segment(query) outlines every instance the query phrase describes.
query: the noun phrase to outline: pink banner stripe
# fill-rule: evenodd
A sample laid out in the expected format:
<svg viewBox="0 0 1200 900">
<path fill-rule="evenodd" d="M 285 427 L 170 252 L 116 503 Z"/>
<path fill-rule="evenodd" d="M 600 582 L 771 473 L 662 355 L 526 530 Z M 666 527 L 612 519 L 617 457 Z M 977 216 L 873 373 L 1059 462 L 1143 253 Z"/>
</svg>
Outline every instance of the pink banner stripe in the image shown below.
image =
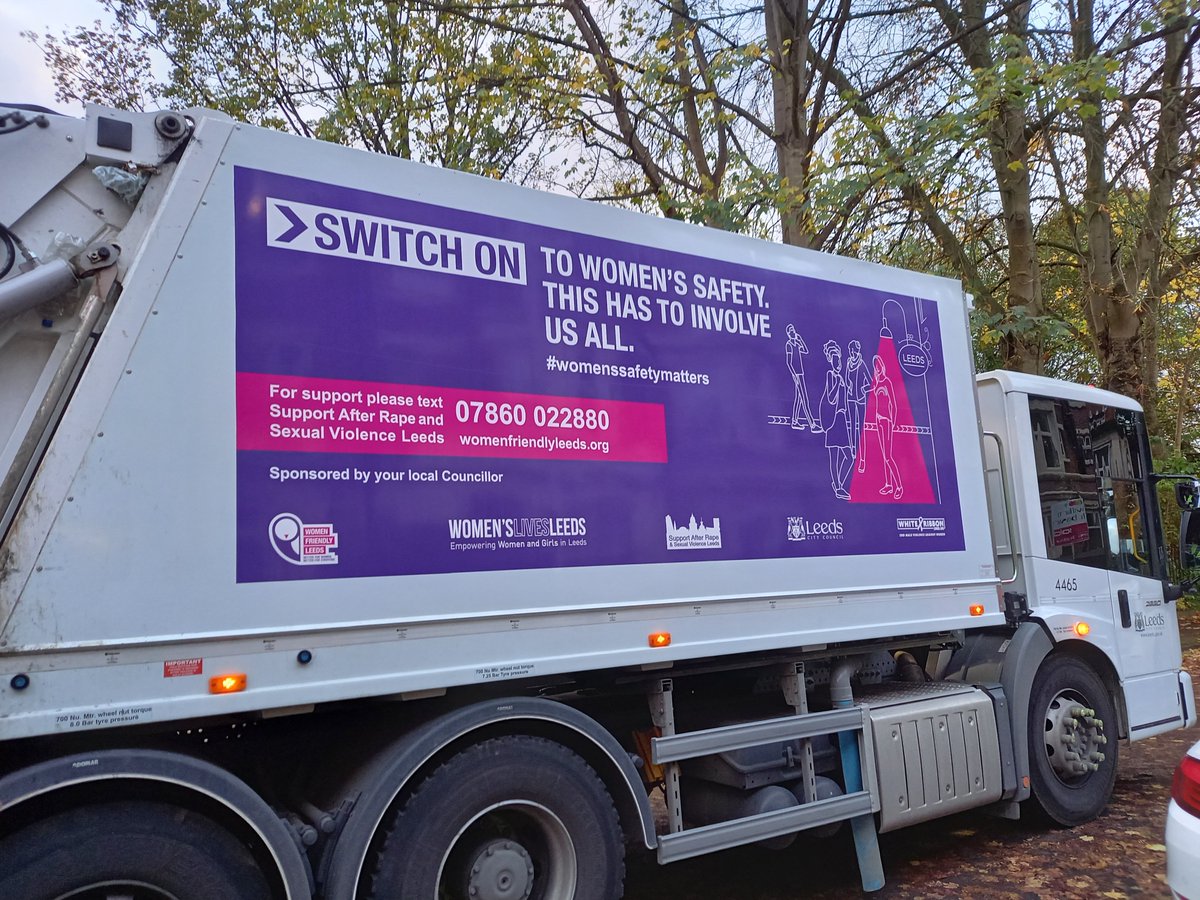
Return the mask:
<svg viewBox="0 0 1200 900">
<path fill-rule="evenodd" d="M 667 463 L 664 409 L 661 404 L 411 385 L 245 373 L 237 374 L 237 450 L 582 460 Z"/>
</svg>

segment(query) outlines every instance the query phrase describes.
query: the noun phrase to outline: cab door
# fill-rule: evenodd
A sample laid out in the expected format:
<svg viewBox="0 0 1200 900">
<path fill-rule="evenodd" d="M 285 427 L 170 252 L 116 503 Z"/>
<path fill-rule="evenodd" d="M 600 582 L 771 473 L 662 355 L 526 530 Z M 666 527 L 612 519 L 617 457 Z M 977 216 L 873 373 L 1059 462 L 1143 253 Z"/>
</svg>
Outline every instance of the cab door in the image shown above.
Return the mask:
<svg viewBox="0 0 1200 900">
<path fill-rule="evenodd" d="M 1110 559 L 1109 577 L 1122 671 L 1127 676 L 1138 676 L 1160 671 L 1167 667 L 1177 668 L 1181 658 L 1174 604 L 1164 602 L 1163 582 L 1158 575 L 1153 543 L 1150 539 L 1141 481 L 1107 477 L 1103 482 L 1102 497 Z"/>
<path fill-rule="evenodd" d="M 1113 450 L 1121 453 L 1108 468 L 1109 476 L 1102 478 L 1102 496 L 1110 558 L 1109 578 L 1120 663 L 1132 738 L 1144 737 L 1175 726 L 1187 714 L 1179 695 L 1177 670 L 1181 664 L 1181 651 L 1175 605 L 1164 600 L 1165 559 L 1163 555 L 1157 506 L 1144 463 L 1148 457 L 1138 459 L 1135 434 Z M 1104 452 L 1098 454 L 1098 462 L 1104 467 Z"/>
<path fill-rule="evenodd" d="M 1088 598 L 1108 623 L 1093 639 L 1108 649 L 1124 690 L 1130 737 L 1142 737 L 1175 726 L 1186 713 L 1179 698 L 1178 673 L 1181 657 L 1175 607 L 1164 601 L 1165 555 L 1158 507 L 1150 479 L 1149 451 L 1142 412 L 1107 403 L 1031 395 L 1028 400 L 1045 544 L 1045 562 L 1037 561 L 1033 568 L 1039 572 L 1039 597 L 1087 615 Z"/>
</svg>

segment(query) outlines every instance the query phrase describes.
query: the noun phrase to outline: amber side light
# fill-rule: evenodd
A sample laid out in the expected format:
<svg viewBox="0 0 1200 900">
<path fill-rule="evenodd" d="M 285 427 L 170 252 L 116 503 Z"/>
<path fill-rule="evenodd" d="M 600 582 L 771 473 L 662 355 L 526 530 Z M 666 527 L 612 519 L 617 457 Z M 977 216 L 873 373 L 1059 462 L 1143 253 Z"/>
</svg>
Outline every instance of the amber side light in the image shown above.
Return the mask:
<svg viewBox="0 0 1200 900">
<path fill-rule="evenodd" d="M 1073 630 L 1076 635 L 1080 637 L 1085 637 L 1090 634 L 1091 628 L 1087 622 L 1080 621 L 1074 625 Z"/>
<path fill-rule="evenodd" d="M 671 636 L 669 632 L 657 632 L 649 635 L 648 640 L 649 646 L 653 648 L 662 648 L 670 645 L 671 641 Z"/>
<path fill-rule="evenodd" d="M 209 684 L 210 693 L 221 694 L 245 691 L 247 684 L 247 676 L 243 673 L 236 673 L 210 677 Z"/>
<path fill-rule="evenodd" d="M 984 605 L 980 604 L 973 604 L 970 608 L 969 612 L 972 617 L 978 617 L 984 615 L 985 611 Z"/>
</svg>

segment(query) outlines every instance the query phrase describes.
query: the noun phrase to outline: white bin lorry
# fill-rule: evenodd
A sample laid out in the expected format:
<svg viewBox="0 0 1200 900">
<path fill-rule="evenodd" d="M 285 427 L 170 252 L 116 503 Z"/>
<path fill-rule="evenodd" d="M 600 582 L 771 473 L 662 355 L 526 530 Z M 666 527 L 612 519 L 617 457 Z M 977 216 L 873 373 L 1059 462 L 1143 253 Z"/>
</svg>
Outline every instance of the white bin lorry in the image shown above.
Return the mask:
<svg viewBox="0 0 1200 900">
<path fill-rule="evenodd" d="M 1105 391 L 1005 372 L 974 375 L 965 295 L 954 281 L 805 251 L 240 125 L 210 111 L 145 114 L 90 107 L 84 120 L 0 107 L 0 897 L 26 899 L 77 895 L 194 898 L 618 898 L 627 848 L 646 847 L 664 864 L 742 844 L 810 840 L 848 822 L 866 889 L 883 885 L 876 834 L 978 806 L 1012 817 L 1032 803 L 1064 825 L 1094 818 L 1111 798 L 1119 745 L 1195 722 L 1192 682 L 1184 671 L 1144 419 L 1136 402 Z M 1195 508 L 1195 483 L 1182 480 L 1179 503 Z"/>
</svg>

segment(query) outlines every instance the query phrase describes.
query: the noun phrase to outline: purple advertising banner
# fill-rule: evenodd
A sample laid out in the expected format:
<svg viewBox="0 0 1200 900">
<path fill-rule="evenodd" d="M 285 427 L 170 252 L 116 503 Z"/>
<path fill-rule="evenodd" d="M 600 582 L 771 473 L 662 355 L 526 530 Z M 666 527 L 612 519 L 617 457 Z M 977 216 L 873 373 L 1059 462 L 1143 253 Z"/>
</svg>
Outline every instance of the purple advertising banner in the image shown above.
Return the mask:
<svg viewBox="0 0 1200 900">
<path fill-rule="evenodd" d="M 238 578 L 242 582 L 693 561 L 823 557 L 958 550 L 964 548 L 937 307 L 930 299 L 861 288 L 241 168 L 235 170 Z"/>
</svg>

